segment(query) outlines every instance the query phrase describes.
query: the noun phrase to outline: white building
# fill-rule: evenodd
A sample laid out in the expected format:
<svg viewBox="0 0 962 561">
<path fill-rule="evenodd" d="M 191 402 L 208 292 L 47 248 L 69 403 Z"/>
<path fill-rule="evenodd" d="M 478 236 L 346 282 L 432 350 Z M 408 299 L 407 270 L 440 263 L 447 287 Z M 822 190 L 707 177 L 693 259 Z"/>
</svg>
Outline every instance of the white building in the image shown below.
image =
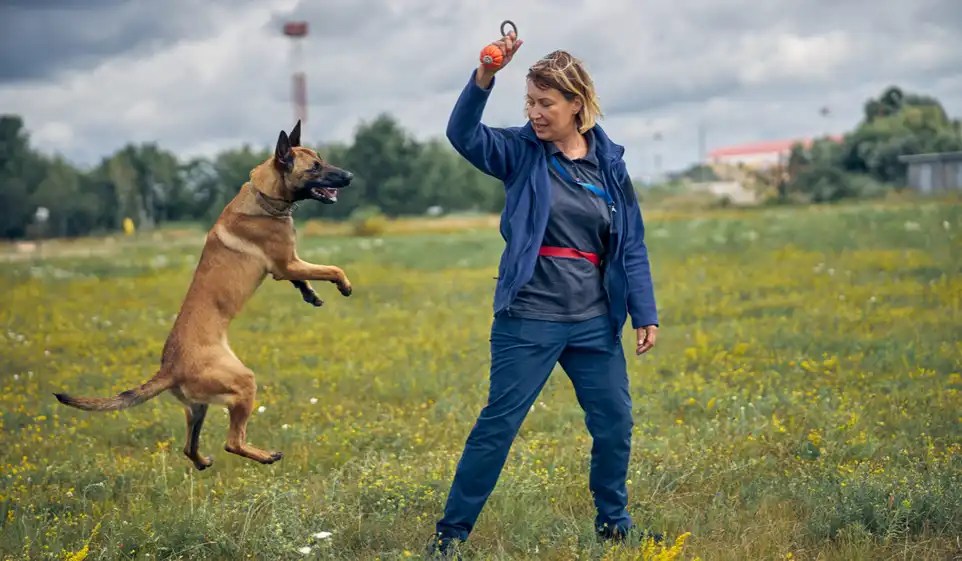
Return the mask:
<svg viewBox="0 0 962 561">
<path fill-rule="evenodd" d="M 759 169 L 768 168 L 779 164 L 783 165 L 787 164 L 793 144 L 800 143 L 807 148 L 811 146 L 813 139 L 791 139 L 764 141 L 723 147 L 712 150 L 708 156 L 708 164 L 713 166 L 717 165 L 726 166 L 742 166 Z M 842 141 L 841 136 L 829 137 L 837 141 Z"/>
</svg>

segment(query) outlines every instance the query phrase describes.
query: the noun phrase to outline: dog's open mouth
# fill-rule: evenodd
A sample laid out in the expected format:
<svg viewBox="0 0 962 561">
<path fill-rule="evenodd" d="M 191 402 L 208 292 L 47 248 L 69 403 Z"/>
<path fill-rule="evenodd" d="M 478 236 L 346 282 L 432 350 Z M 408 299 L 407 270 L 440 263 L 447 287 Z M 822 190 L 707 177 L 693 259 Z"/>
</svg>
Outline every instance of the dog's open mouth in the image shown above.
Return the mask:
<svg viewBox="0 0 962 561">
<path fill-rule="evenodd" d="M 315 199 L 327 204 L 331 204 L 337 202 L 338 188 L 320 187 L 311 187 L 310 190 L 311 196 Z"/>
<path fill-rule="evenodd" d="M 325 204 L 332 204 L 337 202 L 339 189 L 349 186 L 353 178 L 353 174 L 344 170 L 337 170 L 326 173 L 320 177 L 309 181 L 298 191 L 299 199 L 310 198 Z"/>
</svg>

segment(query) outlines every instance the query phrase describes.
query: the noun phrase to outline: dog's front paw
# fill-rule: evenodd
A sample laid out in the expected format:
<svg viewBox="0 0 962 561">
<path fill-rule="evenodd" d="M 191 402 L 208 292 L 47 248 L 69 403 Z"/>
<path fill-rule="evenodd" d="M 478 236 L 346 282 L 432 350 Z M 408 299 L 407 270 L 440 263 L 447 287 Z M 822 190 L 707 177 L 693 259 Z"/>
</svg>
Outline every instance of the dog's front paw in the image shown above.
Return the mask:
<svg viewBox="0 0 962 561">
<path fill-rule="evenodd" d="M 347 297 L 352 294 L 352 287 L 349 281 L 345 280 L 338 284 L 338 289 L 343 296 Z"/>
<path fill-rule="evenodd" d="M 321 307 L 324 303 L 322 299 L 317 295 L 317 293 L 312 291 L 311 293 L 305 293 L 303 296 L 304 301 L 316 307 Z"/>
</svg>

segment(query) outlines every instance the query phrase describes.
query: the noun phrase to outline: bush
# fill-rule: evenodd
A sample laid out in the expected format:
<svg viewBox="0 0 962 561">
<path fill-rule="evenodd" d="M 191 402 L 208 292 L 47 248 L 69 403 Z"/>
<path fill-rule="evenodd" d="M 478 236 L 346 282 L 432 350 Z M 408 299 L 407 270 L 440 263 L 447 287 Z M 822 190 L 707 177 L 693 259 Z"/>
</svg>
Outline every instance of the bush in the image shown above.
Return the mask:
<svg viewBox="0 0 962 561">
<path fill-rule="evenodd" d="M 790 199 L 800 199 L 807 202 L 818 203 L 835 202 L 843 199 L 876 197 L 885 194 L 887 187 L 867 174 L 855 174 L 846 172 L 839 168 L 827 166 L 818 166 L 800 172 L 788 186 L 788 194 Z"/>
</svg>

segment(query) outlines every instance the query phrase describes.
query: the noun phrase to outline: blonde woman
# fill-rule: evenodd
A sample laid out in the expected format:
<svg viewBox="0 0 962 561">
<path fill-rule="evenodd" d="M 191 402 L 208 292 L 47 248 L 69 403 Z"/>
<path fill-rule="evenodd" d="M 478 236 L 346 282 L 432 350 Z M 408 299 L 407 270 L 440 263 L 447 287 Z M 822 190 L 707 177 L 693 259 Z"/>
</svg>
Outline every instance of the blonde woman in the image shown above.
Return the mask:
<svg viewBox="0 0 962 561">
<path fill-rule="evenodd" d="M 445 554 L 454 542 L 466 540 L 498 479 L 516 433 L 557 362 L 571 379 L 592 440 L 589 486 L 597 511 L 594 528 L 602 539 L 624 539 L 633 522 L 627 510 L 626 478 L 631 447 L 632 411 L 621 333 L 628 316 L 636 333 L 636 354 L 643 354 L 655 345 L 658 321 L 640 208 L 622 157 L 625 149 L 613 142 L 596 122 L 601 112 L 594 86 L 582 63 L 565 51 L 554 51 L 532 65 L 527 75 L 526 123 L 523 127 L 495 128 L 481 124 L 481 116 L 498 70 L 507 66 L 523 42 L 512 32 L 494 43 L 504 52 L 504 62 L 496 71 L 480 66 L 472 73 L 450 116 L 447 135 L 454 148 L 476 168 L 504 182 L 506 201 L 500 228 L 506 244 L 500 261 L 491 332 L 490 395 L 467 440 L 446 503 L 428 549 Z"/>
</svg>

